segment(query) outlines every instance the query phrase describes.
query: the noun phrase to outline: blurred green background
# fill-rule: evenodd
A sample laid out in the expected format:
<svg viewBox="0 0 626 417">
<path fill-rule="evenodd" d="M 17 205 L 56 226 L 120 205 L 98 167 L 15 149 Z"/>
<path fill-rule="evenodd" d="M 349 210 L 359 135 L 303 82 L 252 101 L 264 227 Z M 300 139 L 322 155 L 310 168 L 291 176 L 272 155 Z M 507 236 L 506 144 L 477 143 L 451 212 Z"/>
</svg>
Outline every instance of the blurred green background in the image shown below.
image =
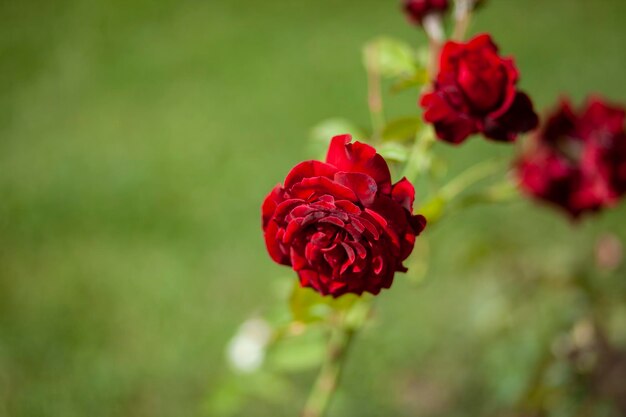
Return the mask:
<svg viewBox="0 0 626 417">
<path fill-rule="evenodd" d="M 241 321 L 280 302 L 276 287 L 294 277 L 267 257 L 260 229 L 260 202 L 298 160 L 311 157 L 306 143 L 310 128 L 322 119 L 340 115 L 367 126 L 366 80 L 361 61 L 362 44 L 379 35 L 391 35 L 417 44 L 426 42 L 421 32 L 406 24 L 396 1 L 174 0 L 51 1 L 7 0 L 0 2 L 0 416 L 218 416 L 211 399 L 229 376 L 224 350 Z M 506 206 L 475 208 L 429 230 L 431 266 L 420 287 L 399 275 L 393 288 L 378 299 L 376 322 L 357 338 L 331 416 L 429 416 L 506 415 L 521 400 L 553 336 L 577 320 L 587 301 L 567 284 L 571 271 L 590 266 L 596 237 L 606 230 L 626 241 L 625 205 L 575 226 L 553 210 L 522 201 Z M 615 101 L 625 102 L 626 4 L 623 0 L 492 0 L 474 19 L 471 31 L 491 31 L 504 54 L 514 54 L 522 74 L 521 84 L 545 110 L 565 91 L 577 100 L 596 91 Z M 315 372 L 291 378 L 292 389 L 280 402 L 248 397 L 236 413 L 242 416 L 296 416 Z M 626 343 L 623 267 L 617 274 L 597 274 L 606 308 L 603 319 L 617 345 Z M 475 139 L 458 148 L 438 144 L 436 151 L 450 160 L 450 175 L 489 155 L 512 156 L 515 148 Z M 552 416 L 567 416 L 585 392 L 568 392 L 563 369 L 548 376 L 564 397 L 553 404 Z M 390 114 L 418 114 L 415 91 L 388 99 Z M 609 407 L 599 406 L 596 416 L 615 416 Z"/>
</svg>

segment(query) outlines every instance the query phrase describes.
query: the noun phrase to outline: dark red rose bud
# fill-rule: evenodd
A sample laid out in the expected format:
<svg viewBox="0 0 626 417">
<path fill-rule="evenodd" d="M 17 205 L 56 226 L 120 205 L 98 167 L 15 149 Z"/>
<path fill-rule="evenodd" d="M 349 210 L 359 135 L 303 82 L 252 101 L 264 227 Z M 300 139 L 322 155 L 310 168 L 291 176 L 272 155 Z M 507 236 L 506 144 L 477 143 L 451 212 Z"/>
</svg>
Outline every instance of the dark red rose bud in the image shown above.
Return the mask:
<svg viewBox="0 0 626 417">
<path fill-rule="evenodd" d="M 588 100 L 586 106 L 579 112 L 574 111 L 567 100 L 563 100 L 541 129 L 533 137 L 529 149 L 522 155 L 517 164 L 517 171 L 523 191 L 538 199 L 549 202 L 563 209 L 574 218 L 588 212 L 594 212 L 615 204 L 626 192 L 626 132 L 624 128 L 626 113 L 623 108 L 608 105 L 601 99 L 596 97 Z"/>
<path fill-rule="evenodd" d="M 427 15 L 437 13 L 443 13 L 448 9 L 449 5 L 448 0 L 405 0 L 403 7 L 407 16 L 412 23 L 422 25 L 424 19 Z"/>
<path fill-rule="evenodd" d="M 425 228 L 426 220 L 422 215 L 413 215 L 414 187 L 404 178 L 393 185 L 386 161 L 371 146 L 358 142 L 351 143 L 349 134 L 332 138 L 326 161 L 305 161 L 295 166 L 287 176 L 283 185 L 277 185 L 266 198 L 262 207 L 262 221 L 266 245 L 271 258 L 278 263 L 292 267 L 298 274 L 302 286 L 311 287 L 323 295 L 339 296 L 346 293 L 361 294 L 366 291 L 376 295 L 383 288 L 390 288 L 395 271 L 407 271 L 402 263 L 412 251 L 416 237 Z"/>
<path fill-rule="evenodd" d="M 463 142 L 469 136 L 476 133 L 482 133 L 488 138 L 499 141 L 514 141 L 518 134 L 534 129 L 539 121 L 528 96 L 516 88 L 519 75 L 512 58 L 503 58 L 498 53 L 498 49 L 488 34 L 482 34 L 467 43 L 446 42 L 441 53 L 439 71 L 432 91 L 423 95 L 420 102 L 424 110 L 424 117 L 427 122 L 433 123 L 438 137 L 445 141 L 456 144 Z"/>
</svg>

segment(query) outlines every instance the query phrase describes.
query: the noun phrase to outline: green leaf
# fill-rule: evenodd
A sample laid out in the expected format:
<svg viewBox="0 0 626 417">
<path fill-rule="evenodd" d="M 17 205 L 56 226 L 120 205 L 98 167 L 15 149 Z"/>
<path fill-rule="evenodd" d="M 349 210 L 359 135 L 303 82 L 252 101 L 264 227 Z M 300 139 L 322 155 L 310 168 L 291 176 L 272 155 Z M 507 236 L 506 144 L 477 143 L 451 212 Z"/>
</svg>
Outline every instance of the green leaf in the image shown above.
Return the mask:
<svg viewBox="0 0 626 417">
<path fill-rule="evenodd" d="M 447 204 L 446 200 L 440 196 L 435 196 L 416 211 L 425 217 L 429 223 L 433 223 L 437 221 L 443 214 Z"/>
<path fill-rule="evenodd" d="M 446 161 L 438 156 L 434 155 L 431 160 L 430 169 L 430 175 L 435 179 L 441 180 L 447 175 L 448 171 L 448 165 Z"/>
<path fill-rule="evenodd" d="M 233 416 L 240 412 L 246 400 L 246 394 L 244 390 L 238 382 L 236 378 L 232 377 L 230 379 L 222 381 L 214 388 L 205 405 L 205 408 L 208 413 L 212 415 L 227 416 Z"/>
<path fill-rule="evenodd" d="M 226 417 L 240 415 L 242 409 L 251 399 L 256 398 L 274 404 L 281 404 L 284 400 L 285 396 L 290 396 L 295 394 L 292 384 L 284 376 L 265 370 L 260 370 L 251 374 L 247 374 L 243 377 L 239 375 L 231 375 L 220 382 L 214 389 L 204 405 L 205 411 L 210 415 L 217 415 Z"/>
<path fill-rule="evenodd" d="M 416 116 L 412 117 L 405 117 L 393 120 L 387 123 L 382 132 L 382 139 L 385 141 L 392 141 L 401 142 L 413 140 L 423 123 L 420 117 Z"/>
<path fill-rule="evenodd" d="M 391 93 L 397 93 L 414 88 L 418 88 L 425 84 L 424 81 L 424 77 L 416 74 L 415 76 L 408 77 L 402 78 L 397 81 L 392 85 L 390 89 Z"/>
<path fill-rule="evenodd" d="M 416 60 L 418 67 L 426 71 L 427 66 L 428 68 L 431 52 L 431 46 L 427 44 L 417 47 L 416 54 Z"/>
<path fill-rule="evenodd" d="M 369 296 L 365 293 L 364 296 L 357 302 L 346 312 L 345 321 L 345 326 L 350 327 L 353 329 L 358 329 L 362 327 L 371 315 L 371 311 L 373 300 L 373 296 Z"/>
<path fill-rule="evenodd" d="M 365 135 L 362 130 L 349 120 L 341 118 L 330 118 L 320 122 L 311 129 L 310 137 L 312 141 L 322 142 L 326 145 L 333 136 L 344 134 L 350 134 L 359 139 L 364 139 Z"/>
<path fill-rule="evenodd" d="M 326 351 L 327 338 L 320 327 L 307 327 L 305 332 L 299 335 L 286 338 L 275 344 L 268 353 L 267 363 L 270 368 L 275 371 L 284 371 L 293 372 L 302 371 L 319 366 L 323 361 Z"/>
<path fill-rule="evenodd" d="M 400 162 L 400 163 L 405 162 L 408 158 L 409 152 L 407 148 L 402 144 L 395 142 L 386 142 L 376 147 L 378 152 L 378 153 L 382 155 L 387 161 Z"/>
<path fill-rule="evenodd" d="M 309 148 L 312 154 L 317 156 L 321 159 L 324 159 L 330 141 L 332 137 L 343 134 L 349 134 L 358 140 L 363 140 L 367 138 L 366 133 L 349 120 L 341 118 L 330 118 L 320 122 L 311 129 L 310 136 Z"/>
<path fill-rule="evenodd" d="M 367 44 L 365 50 L 365 65 L 369 68 L 375 67 L 382 76 L 392 78 L 400 76 L 412 75 L 418 67 L 414 51 L 409 44 L 399 40 L 387 37 L 383 37 L 374 40 Z"/>
<path fill-rule="evenodd" d="M 416 87 L 420 87 L 427 83 L 429 79 L 427 71 L 424 69 L 416 69 L 412 75 L 401 78 L 391 86 L 391 92 L 396 93 L 412 88 Z"/>
<path fill-rule="evenodd" d="M 429 266 L 429 243 L 427 237 L 423 236 L 416 240 L 412 256 L 408 260 L 408 272 L 406 273 L 406 277 L 409 282 L 414 285 L 420 285 L 425 281 Z"/>
<path fill-rule="evenodd" d="M 353 294 L 346 294 L 336 299 L 329 296 L 322 296 L 318 293 L 310 288 L 303 288 L 295 281 L 289 303 L 292 314 L 293 320 L 305 323 L 311 323 L 325 320 L 331 314 L 335 311 L 343 311 L 352 307 L 359 297 Z"/>
</svg>

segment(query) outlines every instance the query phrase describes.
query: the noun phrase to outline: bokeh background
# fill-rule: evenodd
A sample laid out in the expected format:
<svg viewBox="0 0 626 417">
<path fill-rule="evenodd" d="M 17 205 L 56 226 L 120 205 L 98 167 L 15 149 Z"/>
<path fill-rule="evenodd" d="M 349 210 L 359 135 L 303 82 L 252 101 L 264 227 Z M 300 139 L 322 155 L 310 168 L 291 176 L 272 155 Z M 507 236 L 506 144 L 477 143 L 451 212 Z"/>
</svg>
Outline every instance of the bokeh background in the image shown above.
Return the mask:
<svg viewBox="0 0 626 417">
<path fill-rule="evenodd" d="M 324 118 L 341 116 L 367 126 L 366 79 L 361 60 L 362 44 L 379 35 L 391 35 L 419 45 L 425 36 L 405 23 L 396 1 L 175 0 L 50 1 L 0 1 L 0 416 L 212 416 L 226 411 L 213 403 L 231 373 L 224 350 L 242 320 L 282 302 L 275 288 L 294 277 L 267 257 L 260 230 L 259 207 L 264 196 L 297 161 L 311 157 L 307 144 L 310 128 Z M 510 205 L 476 208 L 449 218 L 428 232 L 430 267 L 420 286 L 399 275 L 393 289 L 379 297 L 375 323 L 359 334 L 330 416 L 429 416 L 506 415 L 525 399 L 534 378 L 546 379 L 552 396 L 549 416 L 573 416 L 594 389 L 571 384 L 568 365 L 539 372 L 537 367 L 560 333 L 567 332 L 586 311 L 588 301 L 567 281 L 580 270 L 592 269 L 596 238 L 607 231 L 626 241 L 625 205 L 574 226 L 558 212 L 520 200 Z M 521 84 L 541 110 L 551 106 L 564 91 L 578 101 L 592 91 L 618 102 L 626 102 L 626 3 L 622 0 L 492 0 L 474 19 L 471 32 L 491 31 L 504 53 L 514 55 L 522 74 Z M 623 267 L 615 273 L 594 272 L 604 308 L 602 320 L 615 346 L 626 346 L 625 276 Z M 315 372 L 292 376 L 284 395 L 270 401 L 253 396 L 228 409 L 241 416 L 294 416 L 298 412 Z M 488 156 L 512 157 L 515 148 L 473 139 L 458 149 L 439 144 L 435 150 L 450 161 L 450 175 Z M 415 90 L 388 99 L 389 113 L 418 115 Z M 585 416 L 618 416 L 616 411 L 595 396 Z"/>
</svg>

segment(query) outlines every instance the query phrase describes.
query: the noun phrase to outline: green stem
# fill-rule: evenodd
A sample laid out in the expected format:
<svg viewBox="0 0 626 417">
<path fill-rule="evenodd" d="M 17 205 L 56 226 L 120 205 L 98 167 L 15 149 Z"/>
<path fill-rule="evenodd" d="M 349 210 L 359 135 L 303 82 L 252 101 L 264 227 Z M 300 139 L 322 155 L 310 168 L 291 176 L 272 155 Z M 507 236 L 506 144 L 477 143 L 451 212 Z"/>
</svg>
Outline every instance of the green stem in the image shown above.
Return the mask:
<svg viewBox="0 0 626 417">
<path fill-rule="evenodd" d="M 510 184 L 497 184 L 472 195 L 466 196 L 462 199 L 457 200 L 458 196 L 474 184 L 498 172 L 501 168 L 501 164 L 495 161 L 485 161 L 477 165 L 472 166 L 445 185 L 420 207 L 417 211 L 426 216 L 431 226 L 439 221 L 444 214 L 448 215 L 459 210 L 481 202 L 497 202 L 506 201 L 517 195 L 514 187 Z"/>
<path fill-rule="evenodd" d="M 375 45 L 373 44 L 366 47 L 365 54 L 365 65 L 367 73 L 368 87 L 368 106 L 370 114 L 373 131 L 373 139 L 379 139 L 385 124 L 383 109 L 381 78 L 378 62 L 378 51 Z"/>
<path fill-rule="evenodd" d="M 429 169 L 430 167 L 432 157 L 430 151 L 435 141 L 434 131 L 431 125 L 427 125 L 418 131 L 407 162 L 403 171 L 402 176 L 406 177 L 409 181 L 414 181 L 418 175 L 423 173 Z"/>
<path fill-rule="evenodd" d="M 498 172 L 502 167 L 502 163 L 498 161 L 488 160 L 471 167 L 459 175 L 443 187 L 440 191 L 439 195 L 447 201 L 449 201 L 468 188 L 472 185 Z"/>
<path fill-rule="evenodd" d="M 472 194 L 460 198 L 453 208 L 454 211 L 464 209 L 478 204 L 493 203 L 503 203 L 513 201 L 518 195 L 516 186 L 510 181 L 507 180 L 496 184 Z"/>
<path fill-rule="evenodd" d="M 357 329 L 351 326 L 346 326 L 344 317 L 344 322 L 340 321 L 333 327 L 328 346 L 327 355 L 316 380 L 303 409 L 301 417 L 323 417 L 328 409 L 332 398 L 337 388 L 342 369 L 350 346 Z"/>
</svg>

